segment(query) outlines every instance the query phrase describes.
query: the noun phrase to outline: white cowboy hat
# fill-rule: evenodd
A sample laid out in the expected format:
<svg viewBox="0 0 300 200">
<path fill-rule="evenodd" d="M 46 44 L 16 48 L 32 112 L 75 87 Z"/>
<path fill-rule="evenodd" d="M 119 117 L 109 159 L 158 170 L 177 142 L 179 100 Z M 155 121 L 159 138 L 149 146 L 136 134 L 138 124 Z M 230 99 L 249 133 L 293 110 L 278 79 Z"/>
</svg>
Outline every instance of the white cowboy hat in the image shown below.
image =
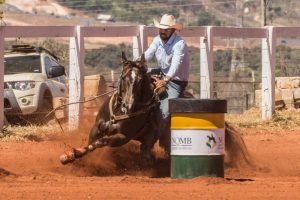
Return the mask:
<svg viewBox="0 0 300 200">
<path fill-rule="evenodd" d="M 152 19 L 154 20 L 154 23 L 155 27 L 162 29 L 166 29 L 173 28 L 177 30 L 181 30 L 183 27 L 183 25 L 178 23 L 176 23 L 176 20 L 174 16 L 172 15 L 164 14 L 161 19 L 159 23 L 156 19 Z"/>
</svg>

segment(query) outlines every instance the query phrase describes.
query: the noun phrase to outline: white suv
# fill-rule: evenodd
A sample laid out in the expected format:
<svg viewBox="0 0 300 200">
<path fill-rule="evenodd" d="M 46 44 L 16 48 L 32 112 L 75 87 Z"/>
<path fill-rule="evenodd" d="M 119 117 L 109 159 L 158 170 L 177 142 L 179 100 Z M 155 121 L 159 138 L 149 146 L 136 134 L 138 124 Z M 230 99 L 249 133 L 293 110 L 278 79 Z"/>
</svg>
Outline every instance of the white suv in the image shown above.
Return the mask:
<svg viewBox="0 0 300 200">
<path fill-rule="evenodd" d="M 5 53 L 4 60 L 5 71 L 4 74 L 4 109 L 6 117 L 8 118 L 12 116 L 44 116 L 53 109 L 54 99 L 67 97 L 68 91 L 66 83 L 65 72 L 64 67 L 59 64 L 57 57 L 47 50 L 41 47 L 35 47 L 27 45 L 14 45 L 10 51 Z"/>
</svg>

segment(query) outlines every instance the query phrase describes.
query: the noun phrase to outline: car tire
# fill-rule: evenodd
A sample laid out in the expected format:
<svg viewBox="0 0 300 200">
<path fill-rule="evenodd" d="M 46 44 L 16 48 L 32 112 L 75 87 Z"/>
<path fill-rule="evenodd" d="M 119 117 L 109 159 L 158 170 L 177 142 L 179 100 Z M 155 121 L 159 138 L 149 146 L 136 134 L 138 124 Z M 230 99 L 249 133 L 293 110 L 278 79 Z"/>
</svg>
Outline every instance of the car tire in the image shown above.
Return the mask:
<svg viewBox="0 0 300 200">
<path fill-rule="evenodd" d="M 38 123 L 42 124 L 46 123 L 54 117 L 54 113 L 53 113 L 48 116 L 47 116 L 53 109 L 53 100 L 52 95 L 50 91 L 51 90 L 46 89 L 41 97 L 40 96 L 39 105 L 37 110 L 37 114 L 35 116 L 36 120 L 34 120 Z"/>
</svg>

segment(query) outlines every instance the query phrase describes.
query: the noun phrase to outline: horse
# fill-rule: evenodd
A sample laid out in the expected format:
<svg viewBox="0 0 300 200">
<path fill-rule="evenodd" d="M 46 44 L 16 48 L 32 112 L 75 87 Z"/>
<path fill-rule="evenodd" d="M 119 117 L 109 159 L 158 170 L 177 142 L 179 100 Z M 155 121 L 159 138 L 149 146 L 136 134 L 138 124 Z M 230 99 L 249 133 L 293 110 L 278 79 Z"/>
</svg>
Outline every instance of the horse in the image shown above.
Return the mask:
<svg viewBox="0 0 300 200">
<path fill-rule="evenodd" d="M 60 160 L 62 164 L 66 164 L 72 162 L 97 148 L 100 148 L 105 146 L 116 147 L 126 144 L 131 140 L 136 140 L 141 142 L 140 149 L 142 158 L 149 161 L 152 157 L 151 150 L 158 139 L 159 133 L 159 127 L 161 116 L 159 105 L 159 97 L 155 90 L 155 86 L 151 77 L 147 72 L 147 65 L 143 54 L 138 61 L 128 60 L 124 52 L 122 52 L 122 60 L 121 58 L 122 72 L 118 84 L 118 88 L 102 105 L 99 110 L 94 124 L 89 133 L 88 146 L 81 148 L 73 148 L 72 150 L 60 156 Z"/>
<path fill-rule="evenodd" d="M 103 104 L 99 110 L 94 124 L 90 131 L 89 135 L 88 146 L 81 148 L 74 148 L 59 157 L 62 164 L 70 163 L 96 149 L 107 146 L 114 147 L 122 146 L 132 140 L 136 140 L 141 142 L 140 149 L 142 158 L 147 161 L 152 160 L 151 150 L 158 139 L 161 147 L 165 149 L 167 153 L 170 153 L 170 129 L 165 133 L 160 133 L 162 125 L 161 121 L 162 117 L 159 107 L 159 98 L 163 90 L 155 87 L 154 81 L 150 74 L 147 73 L 147 67 L 144 55 L 137 61 L 128 60 L 124 52 L 122 52 L 122 60 L 121 58 L 122 72 L 119 81 L 118 89 Z M 235 160 L 242 160 L 249 164 L 251 160 L 245 144 L 243 140 L 234 127 L 225 122 L 225 150 L 231 164 L 234 164 Z M 184 94 L 183 97 L 187 96 L 191 99 L 191 95 Z"/>
</svg>

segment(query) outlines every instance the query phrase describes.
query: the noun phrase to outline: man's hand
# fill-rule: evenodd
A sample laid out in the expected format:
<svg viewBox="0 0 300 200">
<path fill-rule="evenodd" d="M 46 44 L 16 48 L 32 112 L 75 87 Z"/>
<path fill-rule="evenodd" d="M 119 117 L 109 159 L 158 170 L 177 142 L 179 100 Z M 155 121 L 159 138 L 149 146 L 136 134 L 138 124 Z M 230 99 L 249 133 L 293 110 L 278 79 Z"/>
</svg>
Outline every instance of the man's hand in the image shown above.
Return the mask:
<svg viewBox="0 0 300 200">
<path fill-rule="evenodd" d="M 154 92 L 158 94 L 159 98 L 160 98 L 164 95 L 166 91 L 166 87 L 167 81 L 163 80 L 160 79 L 160 78 L 153 76 L 152 77 L 154 80 L 155 87 Z"/>
<path fill-rule="evenodd" d="M 154 82 L 154 83 L 157 89 L 158 88 L 165 87 L 167 83 L 167 81 L 163 80 L 158 79 L 160 78 L 154 77 L 153 77 L 155 81 Z"/>
</svg>

